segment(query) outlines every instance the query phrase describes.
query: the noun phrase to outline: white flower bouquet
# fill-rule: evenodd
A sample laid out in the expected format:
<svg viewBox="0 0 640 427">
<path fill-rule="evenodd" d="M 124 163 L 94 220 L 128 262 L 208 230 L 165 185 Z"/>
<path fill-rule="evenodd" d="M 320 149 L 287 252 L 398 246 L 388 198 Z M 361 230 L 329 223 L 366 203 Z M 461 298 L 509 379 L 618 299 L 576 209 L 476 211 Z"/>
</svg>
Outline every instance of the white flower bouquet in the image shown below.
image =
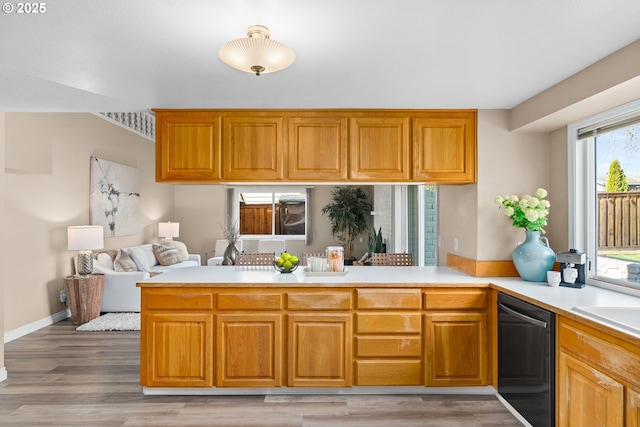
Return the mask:
<svg viewBox="0 0 640 427">
<path fill-rule="evenodd" d="M 546 233 L 542 226 L 546 226 L 550 205 L 549 201 L 545 199 L 548 193 L 545 189 L 540 188 L 535 192 L 534 196 L 526 195 L 519 197 L 515 195 L 501 196 L 496 197 L 495 202 L 500 207 L 504 207 L 504 212 L 512 221 L 512 225 L 519 228 L 524 228 L 528 231 L 540 231 Z"/>
</svg>

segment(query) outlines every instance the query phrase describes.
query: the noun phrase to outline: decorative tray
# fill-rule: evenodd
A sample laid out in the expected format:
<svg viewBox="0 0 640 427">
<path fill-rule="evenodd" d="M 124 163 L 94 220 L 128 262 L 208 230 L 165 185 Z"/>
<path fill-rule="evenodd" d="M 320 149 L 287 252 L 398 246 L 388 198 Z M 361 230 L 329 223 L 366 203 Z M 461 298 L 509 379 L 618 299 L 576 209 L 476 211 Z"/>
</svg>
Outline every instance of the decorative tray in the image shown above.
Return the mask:
<svg viewBox="0 0 640 427">
<path fill-rule="evenodd" d="M 304 275 L 309 276 L 344 276 L 350 271 L 346 268 L 344 268 L 343 271 L 339 272 L 328 272 L 330 271 L 314 272 L 308 271 L 308 267 L 305 267 L 303 271 Z"/>
</svg>

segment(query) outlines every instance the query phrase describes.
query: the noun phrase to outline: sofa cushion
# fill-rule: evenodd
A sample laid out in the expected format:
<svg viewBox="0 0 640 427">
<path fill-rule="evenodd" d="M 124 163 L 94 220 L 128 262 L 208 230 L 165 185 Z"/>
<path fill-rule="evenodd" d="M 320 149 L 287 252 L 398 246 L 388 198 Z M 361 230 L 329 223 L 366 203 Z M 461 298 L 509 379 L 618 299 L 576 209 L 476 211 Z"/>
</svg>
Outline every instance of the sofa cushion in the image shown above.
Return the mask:
<svg viewBox="0 0 640 427">
<path fill-rule="evenodd" d="M 178 252 L 173 245 L 161 245 L 153 244 L 152 248 L 156 258 L 162 266 L 168 266 L 179 263 L 180 261 L 178 258 Z"/>
<path fill-rule="evenodd" d="M 189 260 L 189 253 L 187 247 L 183 242 L 172 240 L 166 239 L 162 239 L 160 242 L 161 245 L 171 245 L 177 250 L 178 256 L 179 261 L 185 261 Z"/>
<path fill-rule="evenodd" d="M 151 267 L 152 267 L 158 264 L 158 262 L 153 252 L 150 244 L 148 245 L 134 246 L 127 249 L 127 252 L 136 265 L 138 271 L 150 271 Z"/>
<path fill-rule="evenodd" d="M 157 273 L 161 273 L 174 270 L 174 269 L 198 266 L 199 264 L 195 261 L 190 260 L 188 261 L 181 262 L 168 266 L 157 265 L 151 268 L 150 273 L 152 274 Z"/>
<path fill-rule="evenodd" d="M 114 266 L 114 262 L 113 259 L 109 253 L 105 252 L 101 252 L 96 255 L 96 263 L 101 265 L 102 267 L 107 268 L 113 270 Z"/>
<path fill-rule="evenodd" d="M 113 263 L 113 269 L 118 272 L 124 272 L 122 271 L 128 272 L 137 271 L 137 266 L 128 254 L 123 250 L 118 250 L 117 254 Z"/>
</svg>

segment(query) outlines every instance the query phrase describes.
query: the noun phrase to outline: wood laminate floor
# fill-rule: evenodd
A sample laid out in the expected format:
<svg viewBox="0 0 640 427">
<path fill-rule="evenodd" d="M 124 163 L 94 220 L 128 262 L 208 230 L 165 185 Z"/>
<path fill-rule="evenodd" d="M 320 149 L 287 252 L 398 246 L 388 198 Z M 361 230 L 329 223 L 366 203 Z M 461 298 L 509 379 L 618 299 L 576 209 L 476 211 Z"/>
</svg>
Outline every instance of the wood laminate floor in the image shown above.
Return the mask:
<svg viewBox="0 0 640 427">
<path fill-rule="evenodd" d="M 494 396 L 409 395 L 405 396 L 328 396 L 324 395 L 292 396 L 144 396 L 139 385 L 139 332 L 77 332 L 70 320 L 65 320 L 8 343 L 5 347 L 5 363 L 9 378 L 0 384 L 0 426 L 193 426 L 235 426 L 376 427 L 403 426 L 468 427 L 523 426 Z"/>
</svg>

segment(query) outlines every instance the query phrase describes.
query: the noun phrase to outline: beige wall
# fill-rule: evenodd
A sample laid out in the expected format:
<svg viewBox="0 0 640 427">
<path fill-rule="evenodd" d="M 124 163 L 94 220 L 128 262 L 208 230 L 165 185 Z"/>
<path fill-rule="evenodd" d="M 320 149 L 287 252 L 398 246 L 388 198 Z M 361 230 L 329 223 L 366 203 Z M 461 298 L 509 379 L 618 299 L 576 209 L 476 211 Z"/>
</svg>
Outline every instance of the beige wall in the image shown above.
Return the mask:
<svg viewBox="0 0 640 427">
<path fill-rule="evenodd" d="M 175 221 L 180 221 L 180 239 L 187 243 L 190 252 L 201 254 L 206 265 L 205 253 L 212 253 L 215 246 L 215 241 L 223 238 L 220 225 L 226 223 L 226 188 L 221 185 L 177 185 L 175 189 Z M 306 245 L 304 241 L 287 241 L 286 246 L 290 253 L 300 255 L 304 252 L 324 252 L 326 246 L 338 244 L 331 235 L 331 226 L 327 218 L 320 213 L 321 208 L 330 202 L 333 185 L 315 185 L 312 191 L 311 210 L 311 222 L 313 237 L 310 245 Z M 365 235 L 362 242 L 356 242 L 354 249 L 355 255 L 359 257 L 367 251 L 367 236 Z M 248 252 L 257 251 L 257 240 L 244 240 L 243 245 L 243 251 Z M 370 200 L 373 204 L 373 188 L 369 186 L 360 186 L 368 195 Z"/>
<path fill-rule="evenodd" d="M 0 224 L 5 224 L 5 202 L 6 198 L 4 169 L 5 163 L 5 113 L 0 112 L 0 202 L 3 202 L 0 206 Z M 6 262 L 5 258 L 7 245 L 1 245 L 0 254 L 0 331 L 4 332 L 4 289 L 7 282 L 7 275 Z M 0 370 L 4 371 L 4 334 L 3 340 L 0 346 Z M 1 237 L 3 242 L 8 242 L 6 235 L 6 227 L 2 227 Z M 2 375 L 0 371 L 0 380 L 2 380 Z"/>
<path fill-rule="evenodd" d="M 140 172 L 140 189 L 141 193 L 140 216 L 141 233 L 137 235 L 105 238 L 105 248 L 113 248 L 152 241 L 156 236 L 156 225 L 159 220 L 170 219 L 173 214 L 174 200 L 174 186 L 156 184 L 154 178 L 155 157 L 153 143 L 91 114 L 37 114 L 5 113 L 6 152 L 12 154 L 2 174 L 6 184 L 5 199 L 5 242 L 10 242 L 10 250 L 5 254 L 4 283 L 4 331 L 8 331 L 48 317 L 66 308 L 59 300 L 59 292 L 63 286 L 63 277 L 72 273 L 71 259 L 75 253 L 67 250 L 66 229 L 68 225 L 89 224 L 89 189 L 90 157 L 95 156 L 138 168 Z M 40 151 L 48 153 L 46 161 L 40 158 L 36 168 L 23 169 L 24 159 Z"/>
<path fill-rule="evenodd" d="M 477 260 L 509 260 L 514 247 L 524 239 L 524 233 L 519 229 L 512 226 L 510 221 L 494 203 L 495 196 L 510 194 L 533 194 L 539 186 L 550 191 L 549 169 L 550 144 L 548 134 L 519 134 L 508 131 L 508 110 L 479 110 L 478 115 L 478 183 L 460 186 L 439 186 L 438 214 L 439 230 L 442 243 L 438 255 L 438 265 L 446 265 L 447 252 Z M 459 246 L 457 252 L 454 251 L 454 238 L 458 238 Z M 560 215 L 559 209 L 552 205 L 551 212 Z M 553 249 L 552 232 L 547 234 Z"/>
</svg>

